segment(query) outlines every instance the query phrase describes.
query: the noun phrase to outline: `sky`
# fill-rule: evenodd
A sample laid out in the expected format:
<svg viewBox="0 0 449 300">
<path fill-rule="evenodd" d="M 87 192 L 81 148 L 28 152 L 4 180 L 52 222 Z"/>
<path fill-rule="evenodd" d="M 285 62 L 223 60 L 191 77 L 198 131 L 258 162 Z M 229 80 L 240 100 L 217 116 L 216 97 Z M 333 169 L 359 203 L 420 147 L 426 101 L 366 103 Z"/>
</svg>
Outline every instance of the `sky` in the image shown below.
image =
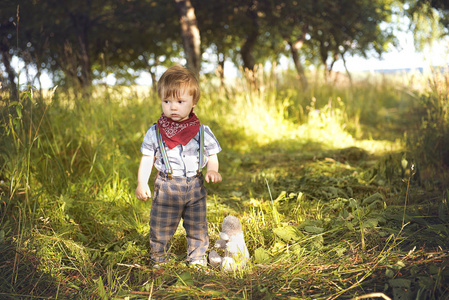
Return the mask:
<svg viewBox="0 0 449 300">
<path fill-rule="evenodd" d="M 432 66 L 449 66 L 449 38 L 447 37 L 435 43 L 432 48 L 428 47 L 421 53 L 416 51 L 413 42 L 413 37 L 411 33 L 408 34 L 404 33 L 398 36 L 399 42 L 399 48 L 393 48 L 387 53 L 383 54 L 382 59 L 374 58 L 365 59 L 361 57 L 356 57 L 346 58 L 348 70 L 352 72 L 397 69 L 414 69 L 421 68 L 426 69 Z M 335 63 L 335 70 L 344 71 L 344 66 L 342 60 Z"/>
</svg>

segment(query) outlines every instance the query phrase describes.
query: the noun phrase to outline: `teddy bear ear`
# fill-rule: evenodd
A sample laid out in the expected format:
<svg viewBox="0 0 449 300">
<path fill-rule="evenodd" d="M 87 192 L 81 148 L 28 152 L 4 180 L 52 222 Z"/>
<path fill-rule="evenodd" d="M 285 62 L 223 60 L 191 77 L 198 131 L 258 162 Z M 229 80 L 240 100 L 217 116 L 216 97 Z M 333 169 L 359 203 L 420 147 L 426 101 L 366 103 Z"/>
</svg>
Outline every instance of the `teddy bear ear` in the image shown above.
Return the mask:
<svg viewBox="0 0 449 300">
<path fill-rule="evenodd" d="M 229 238 L 228 234 L 224 233 L 225 232 L 220 232 L 219 236 L 220 238 L 221 239 L 227 241 L 229 240 Z"/>
</svg>

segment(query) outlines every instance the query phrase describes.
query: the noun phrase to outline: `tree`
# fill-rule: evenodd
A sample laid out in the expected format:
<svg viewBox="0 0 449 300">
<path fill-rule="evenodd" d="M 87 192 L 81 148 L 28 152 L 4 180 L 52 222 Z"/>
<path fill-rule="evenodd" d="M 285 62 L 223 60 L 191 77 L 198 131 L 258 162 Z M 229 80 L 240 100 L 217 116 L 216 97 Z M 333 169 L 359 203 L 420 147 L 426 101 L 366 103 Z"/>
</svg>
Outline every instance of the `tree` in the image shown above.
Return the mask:
<svg viewBox="0 0 449 300">
<path fill-rule="evenodd" d="M 36 66 L 42 66 L 53 73 L 54 77 L 58 79 L 58 73 L 62 72 L 64 76 L 59 75 L 61 80 L 66 82 L 73 86 L 90 87 L 93 79 L 92 72 L 92 67 L 98 58 L 98 51 L 101 41 L 101 36 L 97 30 L 101 28 L 110 21 L 113 14 L 112 7 L 101 2 L 88 0 L 80 1 L 69 0 L 65 1 L 49 0 L 38 0 L 34 1 L 22 1 L 21 6 L 22 23 L 19 40 L 20 42 L 18 50 L 27 51 L 33 59 Z M 45 45 L 46 49 L 39 49 L 39 45 Z M 35 51 L 39 55 L 33 55 Z M 24 45 L 31 45 L 31 48 Z"/>
<path fill-rule="evenodd" d="M 425 46 L 432 45 L 434 41 L 440 40 L 444 36 L 449 34 L 449 1 L 445 0 L 403 0 L 401 1 L 404 5 L 404 15 L 410 19 L 410 26 L 406 30 L 412 30 L 414 35 L 415 47 L 420 50 L 423 50 Z"/>
<path fill-rule="evenodd" d="M 309 26 L 311 38 L 310 39 L 311 47 L 314 48 L 325 69 L 325 75 L 329 74 L 336 60 L 343 58 L 346 54 L 367 56 L 368 51 L 374 50 L 379 55 L 385 52 L 388 44 L 394 44 L 396 39 L 390 29 L 381 27 L 389 22 L 392 11 L 390 5 L 391 1 L 377 0 L 373 1 L 369 0 L 340 0 L 334 1 L 322 0 L 318 0 L 314 3 L 317 14 L 314 23 Z"/>
<path fill-rule="evenodd" d="M 99 1 L 85 0 L 81 1 L 69 0 L 65 1 L 49 0 L 22 1 L 20 7 L 21 24 L 18 37 L 13 26 L 0 26 L 2 36 L 8 37 L 8 44 L 3 45 L 9 55 L 15 55 L 35 66 L 38 71 L 45 69 L 52 74 L 53 79 L 58 85 L 88 88 L 95 79 L 105 77 L 109 71 L 124 79 L 133 75 L 131 71 L 137 72 L 146 69 L 152 69 L 156 63 L 170 64 L 170 57 L 178 55 L 180 51 L 178 45 L 180 39 L 178 21 L 175 13 L 175 6 L 162 0 L 109 0 Z M 8 12 L 7 20 L 13 17 L 13 1 L 9 1 L 2 12 Z M 18 39 L 17 45 L 10 42 Z"/>
<path fill-rule="evenodd" d="M 255 61 L 252 53 L 255 46 L 256 46 L 257 38 L 259 34 L 258 11 L 258 0 L 251 0 L 248 5 L 246 10 L 246 14 L 248 18 L 248 25 L 249 26 L 245 27 L 247 32 L 246 39 L 241 49 L 241 54 L 245 69 L 253 70 L 255 65 Z"/>
<path fill-rule="evenodd" d="M 439 19 L 440 23 L 447 29 L 449 29 L 449 1 L 445 0 L 430 0 L 430 6 L 437 10 L 438 11 L 440 16 Z M 424 3 L 424 0 L 419 1 Z M 446 30 L 446 34 L 448 33 Z"/>
<path fill-rule="evenodd" d="M 110 24 L 105 30 L 111 33 L 106 40 L 102 54 L 104 55 L 105 63 L 97 66 L 96 69 L 103 78 L 107 73 L 114 73 L 121 83 L 131 83 L 134 75 L 129 72 L 137 73 L 141 71 L 148 71 L 151 75 L 154 89 L 156 86 L 156 68 L 161 65 L 168 66 L 172 64 L 171 60 L 180 56 L 181 48 L 181 40 L 179 20 L 177 13 L 176 7 L 172 1 L 158 0 L 149 1 L 143 0 L 137 1 L 121 1 L 116 8 L 114 18 L 116 23 Z"/>
<path fill-rule="evenodd" d="M 184 51 L 188 67 L 198 74 L 201 67 L 202 52 L 206 49 L 212 49 L 216 52 L 218 64 L 223 68 L 225 59 L 233 60 L 234 64 L 253 71 L 255 64 L 276 61 L 283 55 L 291 56 L 303 87 L 307 87 L 307 79 L 305 75 L 303 64 L 321 63 L 329 73 L 335 61 L 356 54 L 365 55 L 373 49 L 380 55 L 394 39 L 392 31 L 384 28 L 393 12 L 390 6 L 399 0 L 290 0 L 216 0 L 212 1 L 190 0 L 104 0 L 100 1 L 86 0 L 77 1 L 73 0 L 19 0 L 22 20 L 18 32 L 9 20 L 15 17 L 14 1 L 7 0 L 1 4 L 1 12 L 8 17 L 2 19 L 0 48 L 4 70 L 8 70 L 9 78 L 17 76 L 8 65 L 8 61 L 15 55 L 35 66 L 39 72 L 44 69 L 50 72 L 59 85 L 76 86 L 88 88 L 95 80 L 114 73 L 122 83 L 129 83 L 143 70 L 150 71 L 154 82 L 156 78 L 155 68 L 160 65 L 168 65 Z"/>
<path fill-rule="evenodd" d="M 1 88 L 5 88 L 9 86 L 10 92 L 10 98 L 17 100 L 18 98 L 18 91 L 17 86 L 15 80 L 17 78 L 17 74 L 11 64 L 12 55 L 14 54 L 13 49 L 14 40 L 17 40 L 18 20 L 18 14 L 19 8 L 14 6 L 12 1 L 6 1 L 1 4 L 0 31 L 0 54 L 2 63 L 7 74 L 7 81 L 2 84 Z"/>
<path fill-rule="evenodd" d="M 202 51 L 208 48 L 214 51 L 216 56 L 217 68 L 222 85 L 224 88 L 224 64 L 227 58 L 236 61 L 238 52 L 236 46 L 240 44 L 241 39 L 237 33 L 235 23 L 238 22 L 238 17 L 235 13 L 238 9 L 235 2 L 232 2 L 228 0 L 220 0 L 210 1 L 192 0 L 194 5 L 202 41 Z M 215 59 L 210 58 L 209 63 Z"/>
<path fill-rule="evenodd" d="M 194 7 L 192 5 L 190 0 L 175 0 L 179 13 L 180 20 L 182 41 L 187 62 L 187 66 L 198 76 L 201 68 L 201 45 L 200 32 L 198 28 Z"/>
<path fill-rule="evenodd" d="M 266 1 L 261 8 L 265 16 L 266 22 L 272 36 L 278 36 L 281 38 L 277 41 L 281 46 L 287 44 L 296 70 L 303 89 L 307 89 L 308 84 L 303 65 L 301 61 L 301 56 L 300 51 L 303 47 L 305 43 L 309 28 L 309 24 L 313 24 L 314 12 L 312 8 L 312 1 L 303 1 L 300 3 L 296 1 Z M 270 24 L 275 24 L 275 26 L 270 26 Z M 281 53 L 284 51 L 278 51 Z"/>
</svg>

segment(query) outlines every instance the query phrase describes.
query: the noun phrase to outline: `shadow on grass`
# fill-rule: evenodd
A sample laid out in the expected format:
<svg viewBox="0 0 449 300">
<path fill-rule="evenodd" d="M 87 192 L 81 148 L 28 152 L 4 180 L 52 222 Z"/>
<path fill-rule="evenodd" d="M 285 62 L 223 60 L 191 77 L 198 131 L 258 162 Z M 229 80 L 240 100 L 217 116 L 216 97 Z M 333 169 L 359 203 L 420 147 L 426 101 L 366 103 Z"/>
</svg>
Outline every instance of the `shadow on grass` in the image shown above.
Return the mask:
<svg viewBox="0 0 449 300">
<path fill-rule="evenodd" d="M 448 247 L 449 228 L 447 222 L 449 213 L 445 202 L 444 184 L 435 186 L 424 178 L 419 178 L 420 174 L 410 174 L 410 160 L 404 168 L 404 152 L 388 153 L 383 156 L 373 155 L 361 148 L 351 147 L 340 149 L 330 149 L 319 143 L 303 143 L 297 142 L 284 145 L 276 143 L 242 154 L 229 151 L 223 157 L 222 167 L 224 180 L 220 185 L 210 187 L 211 194 L 209 211 L 218 221 L 228 214 L 244 215 L 254 208 L 252 201 L 261 202 L 269 202 L 274 199 L 279 212 L 287 215 L 287 219 L 294 219 L 294 216 L 288 216 L 299 204 L 295 202 L 299 194 L 305 196 L 303 206 L 312 208 L 320 206 L 324 209 L 334 206 L 341 206 L 344 201 L 355 199 L 360 205 L 372 195 L 379 195 L 379 204 L 375 209 L 379 213 L 379 230 L 371 229 L 373 245 L 378 244 L 382 237 L 401 232 L 399 247 L 409 252 L 416 244 L 428 250 Z M 409 224 L 401 231 L 403 218 Z M 338 218 L 338 214 L 322 217 Z M 293 203 L 288 199 L 289 194 L 293 195 Z M 369 220 L 372 216 L 368 213 L 365 220 Z M 405 206 L 405 197 L 409 202 Z"/>
<path fill-rule="evenodd" d="M 57 279 L 50 274 L 39 270 L 41 263 L 32 252 L 19 249 L 10 241 L 10 238 L 7 238 L 0 243 L 0 299 L 19 299 L 27 297 L 50 298 L 54 296 L 59 292 L 69 297 L 68 291 L 60 291 L 58 286 Z M 62 287 L 66 290 L 67 286 Z"/>
</svg>

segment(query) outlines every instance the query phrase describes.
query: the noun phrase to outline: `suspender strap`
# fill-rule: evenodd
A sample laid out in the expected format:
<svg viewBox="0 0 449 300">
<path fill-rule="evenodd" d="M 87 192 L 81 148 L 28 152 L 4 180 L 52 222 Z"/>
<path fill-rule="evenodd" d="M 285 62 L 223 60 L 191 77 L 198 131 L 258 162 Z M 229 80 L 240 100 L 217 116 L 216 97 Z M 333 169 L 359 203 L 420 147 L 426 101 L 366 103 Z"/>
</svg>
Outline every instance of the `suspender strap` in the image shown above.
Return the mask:
<svg viewBox="0 0 449 300">
<path fill-rule="evenodd" d="M 164 143 L 161 134 L 160 134 L 158 126 L 156 124 L 157 138 L 158 144 L 162 154 L 162 158 L 166 168 L 165 173 L 168 175 L 169 179 L 173 179 L 172 178 L 173 171 L 169 162 Z M 199 175 L 202 171 L 202 169 L 204 162 L 204 129 L 202 124 L 200 125 L 199 134 L 199 161 L 197 174 Z"/>
<path fill-rule="evenodd" d="M 204 129 L 202 124 L 200 125 L 199 134 L 199 161 L 198 170 L 197 174 L 199 175 L 201 173 L 204 161 Z"/>
<path fill-rule="evenodd" d="M 165 165 L 166 170 L 165 171 L 166 174 L 168 175 L 169 179 L 172 179 L 172 175 L 173 171 L 169 162 L 168 158 L 164 144 L 161 134 L 160 134 L 158 126 L 156 125 L 157 134 L 157 138 L 158 144 L 162 154 L 163 161 Z"/>
</svg>

